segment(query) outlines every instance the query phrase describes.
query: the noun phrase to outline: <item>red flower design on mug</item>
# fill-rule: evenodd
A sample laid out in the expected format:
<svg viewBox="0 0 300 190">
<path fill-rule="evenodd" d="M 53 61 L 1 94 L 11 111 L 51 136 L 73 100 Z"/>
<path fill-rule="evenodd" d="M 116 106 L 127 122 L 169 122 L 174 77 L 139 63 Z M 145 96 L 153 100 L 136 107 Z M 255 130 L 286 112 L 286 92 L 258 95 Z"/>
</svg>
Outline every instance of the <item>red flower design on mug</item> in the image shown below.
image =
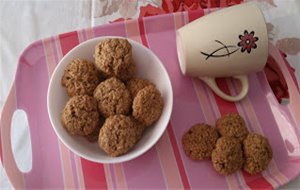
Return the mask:
<svg viewBox="0 0 300 190">
<path fill-rule="evenodd" d="M 245 30 L 244 33 L 244 35 L 239 35 L 239 39 L 241 40 L 237 45 L 241 47 L 241 52 L 244 52 L 246 49 L 248 53 L 250 53 L 252 48 L 254 49 L 258 47 L 257 46 L 255 42 L 258 41 L 259 38 L 258 37 L 254 37 L 254 31 L 251 31 L 249 34 L 247 30 Z"/>
</svg>

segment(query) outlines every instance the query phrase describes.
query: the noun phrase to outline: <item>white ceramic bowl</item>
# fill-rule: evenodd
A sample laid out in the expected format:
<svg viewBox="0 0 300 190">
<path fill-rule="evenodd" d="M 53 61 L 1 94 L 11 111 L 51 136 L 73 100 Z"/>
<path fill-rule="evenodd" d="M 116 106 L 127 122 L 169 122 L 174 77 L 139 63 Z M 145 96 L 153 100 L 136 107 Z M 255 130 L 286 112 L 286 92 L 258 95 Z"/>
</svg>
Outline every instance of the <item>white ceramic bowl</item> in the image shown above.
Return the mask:
<svg viewBox="0 0 300 190">
<path fill-rule="evenodd" d="M 161 93 L 164 100 L 164 106 L 162 114 L 159 120 L 146 130 L 141 140 L 127 153 L 118 157 L 111 157 L 109 156 L 99 148 L 97 143 L 91 143 L 81 137 L 69 135 L 61 124 L 60 115 L 68 99 L 65 88 L 61 84 L 61 79 L 65 68 L 73 59 L 80 58 L 86 59 L 94 62 L 93 55 L 96 44 L 105 39 L 110 38 L 120 38 L 122 37 L 109 36 L 92 39 L 80 44 L 74 48 L 67 54 L 62 59 L 57 66 L 51 78 L 48 90 L 47 104 L 49 117 L 52 125 L 59 139 L 72 151 L 76 154 L 84 158 L 95 162 L 104 163 L 118 163 L 130 160 L 135 158 L 146 152 L 148 150 L 159 140 L 166 128 L 172 111 L 173 99 L 172 87 L 167 73 L 163 65 L 156 55 L 147 48 L 140 44 L 132 40 L 128 39 L 132 46 L 133 58 L 137 66 L 137 76 L 147 79 L 154 83 Z"/>
</svg>

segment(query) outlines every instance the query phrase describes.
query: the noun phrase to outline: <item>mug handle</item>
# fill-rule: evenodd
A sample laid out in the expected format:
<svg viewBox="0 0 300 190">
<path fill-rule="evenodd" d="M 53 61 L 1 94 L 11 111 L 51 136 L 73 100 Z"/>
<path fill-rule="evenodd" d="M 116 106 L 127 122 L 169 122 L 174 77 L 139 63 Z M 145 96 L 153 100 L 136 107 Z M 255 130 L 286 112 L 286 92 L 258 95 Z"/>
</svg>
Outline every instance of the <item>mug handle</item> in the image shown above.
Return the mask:
<svg viewBox="0 0 300 190">
<path fill-rule="evenodd" d="M 202 80 L 219 96 L 224 99 L 228 101 L 235 102 L 233 101 L 238 101 L 244 98 L 247 94 L 249 89 L 249 85 L 248 78 L 246 75 L 236 75 L 238 76 L 233 76 L 233 78 L 238 79 L 241 83 L 242 88 L 238 95 L 234 96 L 231 96 L 226 94 L 222 91 L 220 89 L 217 85 L 215 79 L 216 78 L 202 77 L 198 77 Z"/>
</svg>

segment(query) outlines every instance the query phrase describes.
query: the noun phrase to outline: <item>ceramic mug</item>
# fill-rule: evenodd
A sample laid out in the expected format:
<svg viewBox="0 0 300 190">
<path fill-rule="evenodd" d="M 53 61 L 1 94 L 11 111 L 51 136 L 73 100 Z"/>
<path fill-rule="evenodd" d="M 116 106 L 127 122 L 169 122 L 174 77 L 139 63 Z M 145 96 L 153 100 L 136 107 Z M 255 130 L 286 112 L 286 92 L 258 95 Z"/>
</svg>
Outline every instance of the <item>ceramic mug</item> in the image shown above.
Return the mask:
<svg viewBox="0 0 300 190">
<path fill-rule="evenodd" d="M 243 4 L 223 9 L 200 18 L 192 22 L 177 30 L 176 35 L 177 50 L 180 67 L 183 74 L 199 78 L 205 82 L 217 95 L 229 101 L 238 101 L 244 98 L 248 94 L 249 84 L 247 74 L 262 70 L 266 63 L 268 54 L 268 38 L 265 20 L 263 14 L 255 2 Z M 238 79 L 241 83 L 241 90 L 238 95 L 234 96 L 227 95 L 216 85 L 215 77 L 232 77 Z"/>
</svg>

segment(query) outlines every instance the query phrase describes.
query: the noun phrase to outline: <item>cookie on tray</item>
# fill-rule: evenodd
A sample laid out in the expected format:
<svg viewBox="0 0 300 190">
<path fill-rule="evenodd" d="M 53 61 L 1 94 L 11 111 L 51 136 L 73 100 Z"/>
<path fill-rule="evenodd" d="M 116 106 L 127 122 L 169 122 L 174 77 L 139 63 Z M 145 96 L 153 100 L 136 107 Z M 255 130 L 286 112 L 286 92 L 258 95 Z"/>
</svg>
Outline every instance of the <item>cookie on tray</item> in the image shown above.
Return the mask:
<svg viewBox="0 0 300 190">
<path fill-rule="evenodd" d="M 138 131 L 136 127 L 137 127 L 133 121 L 129 116 L 119 115 L 115 115 L 106 119 L 104 124 L 102 128 L 100 130 L 98 142 L 99 147 L 104 150 L 107 154 L 114 157 L 122 155 L 129 151 L 137 142 L 139 140 L 139 136 L 137 133 Z"/>
<path fill-rule="evenodd" d="M 101 114 L 106 118 L 113 115 L 119 114 L 128 115 L 131 109 L 132 99 L 130 93 L 123 82 L 118 79 L 114 77 L 112 77 L 100 83 L 96 88 L 94 92 L 94 97 L 98 102 L 98 108 Z"/>
<path fill-rule="evenodd" d="M 69 97 L 71 97 L 77 95 L 93 95 L 93 92 L 96 87 L 100 82 L 100 74 L 95 67 L 93 63 L 83 59 L 75 59 L 68 64 L 65 69 L 64 72 L 61 82 L 62 86 L 63 86 L 67 89 L 67 93 Z"/>
<path fill-rule="evenodd" d="M 268 139 L 258 134 L 252 133 L 246 137 L 246 138 L 243 143 L 244 154 L 246 160 L 244 166 L 244 170 L 251 175 L 259 173 L 266 169 L 272 158 L 272 149 L 268 141 Z"/>
<path fill-rule="evenodd" d="M 162 112 L 164 103 L 160 93 L 153 85 L 150 85 L 140 90 L 134 98 L 132 107 L 133 111 L 132 114 L 134 118 L 138 120 L 140 122 L 148 126 L 152 125 L 154 122 L 158 120 Z"/>
<path fill-rule="evenodd" d="M 247 136 L 248 135 L 248 131 L 244 120 L 241 116 L 236 113 L 229 113 L 231 114 L 227 114 L 218 119 L 216 123 L 216 126 L 221 136 L 232 137 L 236 138 L 240 141 L 242 142 Z"/>
<path fill-rule="evenodd" d="M 210 159 L 211 155 L 216 143 L 219 136 L 217 130 L 209 125 L 205 124 L 195 124 L 183 135 L 182 140 L 183 148 L 187 156 L 194 160 L 201 160 Z"/>
<path fill-rule="evenodd" d="M 94 55 L 96 66 L 106 77 L 116 77 L 124 81 L 131 79 L 134 75 L 136 71 L 136 67 L 133 61 L 132 54 L 132 47 L 130 43 L 129 43 L 127 39 L 111 38 L 113 39 L 108 39 L 104 40 L 97 44 L 95 48 L 95 53 Z"/>
<path fill-rule="evenodd" d="M 222 137 L 220 138 L 219 138 L 216 144 L 216 148 L 213 150 L 212 155 L 212 161 L 214 169 L 220 174 L 223 175 L 228 175 L 233 173 L 237 171 L 242 168 L 244 161 L 243 153 L 242 149 L 242 145 L 240 141 L 238 139 L 229 137 Z"/>
<path fill-rule="evenodd" d="M 93 97 L 86 95 L 81 95 L 77 96 L 74 96 L 71 98 L 69 100 L 66 104 L 62 112 L 61 117 L 62 124 L 69 134 L 74 135 L 86 136 L 92 133 L 99 124 L 99 118 L 100 116 L 98 112 L 97 106 L 97 102 Z"/>
<path fill-rule="evenodd" d="M 132 79 L 128 81 L 126 86 L 130 92 L 133 99 L 136 96 L 139 91 L 146 87 L 150 85 L 154 85 L 153 86 L 155 85 L 148 80 L 139 78 L 132 78 Z"/>
</svg>

